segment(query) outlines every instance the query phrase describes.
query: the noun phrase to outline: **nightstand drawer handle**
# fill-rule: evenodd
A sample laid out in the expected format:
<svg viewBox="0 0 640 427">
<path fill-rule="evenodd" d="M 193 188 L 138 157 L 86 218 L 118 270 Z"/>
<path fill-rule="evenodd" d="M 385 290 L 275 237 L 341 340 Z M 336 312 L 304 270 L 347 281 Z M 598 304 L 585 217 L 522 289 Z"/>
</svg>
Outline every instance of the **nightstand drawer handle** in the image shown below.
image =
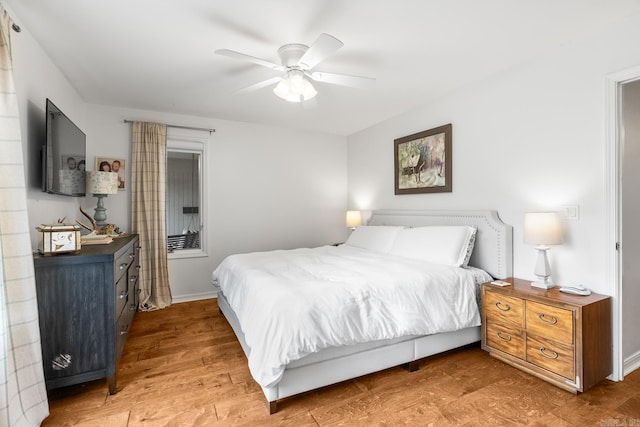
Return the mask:
<svg viewBox="0 0 640 427">
<path fill-rule="evenodd" d="M 504 311 L 509 311 L 510 309 L 510 305 L 508 304 L 501 304 L 503 303 L 499 301 L 495 303 L 495 305 L 499 310 Z"/>
<path fill-rule="evenodd" d="M 121 265 L 120 263 L 119 269 L 122 270 L 128 267 L 129 264 L 127 263 L 122 263 Z"/>
<path fill-rule="evenodd" d="M 128 291 L 124 291 L 119 294 L 119 299 L 125 299 L 128 295 Z"/>
<path fill-rule="evenodd" d="M 550 354 L 547 354 L 547 349 L 543 347 L 542 346 L 539 350 L 542 355 L 543 356 L 549 359 L 557 359 L 559 355 L 558 354 L 558 353 L 552 350 L 551 349 Z"/>
<path fill-rule="evenodd" d="M 502 335 L 502 331 L 498 331 L 496 334 L 499 339 L 506 342 L 510 342 L 512 338 L 511 335 L 507 334 L 504 336 Z"/>
<path fill-rule="evenodd" d="M 555 316 L 553 316 L 547 317 L 544 313 L 540 313 L 539 316 L 539 318 L 542 322 L 553 325 L 557 324 L 558 320 Z"/>
</svg>

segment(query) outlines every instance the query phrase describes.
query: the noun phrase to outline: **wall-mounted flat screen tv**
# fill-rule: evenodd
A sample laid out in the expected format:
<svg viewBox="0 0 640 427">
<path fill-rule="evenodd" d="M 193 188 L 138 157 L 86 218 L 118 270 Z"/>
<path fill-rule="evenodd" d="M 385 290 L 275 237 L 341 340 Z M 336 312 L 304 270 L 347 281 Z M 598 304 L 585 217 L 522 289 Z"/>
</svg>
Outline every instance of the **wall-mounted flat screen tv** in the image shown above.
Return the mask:
<svg viewBox="0 0 640 427">
<path fill-rule="evenodd" d="M 42 190 L 48 193 L 72 196 L 85 196 L 86 139 L 86 135 L 58 108 L 47 98 L 46 103 L 46 138 L 42 157 L 43 169 Z"/>
</svg>

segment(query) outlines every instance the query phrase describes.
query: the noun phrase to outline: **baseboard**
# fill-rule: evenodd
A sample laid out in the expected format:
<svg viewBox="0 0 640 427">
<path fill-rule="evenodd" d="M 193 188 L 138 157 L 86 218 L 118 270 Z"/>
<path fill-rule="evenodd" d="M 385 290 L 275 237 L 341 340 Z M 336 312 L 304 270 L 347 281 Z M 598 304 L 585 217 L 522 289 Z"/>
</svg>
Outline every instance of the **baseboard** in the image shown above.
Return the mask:
<svg viewBox="0 0 640 427">
<path fill-rule="evenodd" d="M 640 351 L 639 351 L 634 354 L 624 359 L 623 366 L 623 375 L 625 376 L 637 369 L 640 368 Z"/>
<path fill-rule="evenodd" d="M 211 292 L 201 293 L 197 294 L 193 294 L 177 296 L 172 296 L 172 303 L 178 303 L 194 301 L 202 300 L 206 299 L 217 298 L 217 294 L 216 290 Z"/>
</svg>

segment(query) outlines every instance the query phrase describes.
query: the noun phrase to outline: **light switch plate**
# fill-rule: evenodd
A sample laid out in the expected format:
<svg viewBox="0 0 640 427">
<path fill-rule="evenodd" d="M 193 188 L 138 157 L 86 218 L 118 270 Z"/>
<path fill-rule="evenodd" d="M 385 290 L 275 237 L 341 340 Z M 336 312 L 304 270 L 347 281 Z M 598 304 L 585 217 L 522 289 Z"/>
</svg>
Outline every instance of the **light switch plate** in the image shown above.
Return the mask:
<svg viewBox="0 0 640 427">
<path fill-rule="evenodd" d="M 564 206 L 560 206 L 558 211 L 563 218 L 569 220 L 578 220 L 579 218 L 579 205 L 562 205 Z"/>
</svg>

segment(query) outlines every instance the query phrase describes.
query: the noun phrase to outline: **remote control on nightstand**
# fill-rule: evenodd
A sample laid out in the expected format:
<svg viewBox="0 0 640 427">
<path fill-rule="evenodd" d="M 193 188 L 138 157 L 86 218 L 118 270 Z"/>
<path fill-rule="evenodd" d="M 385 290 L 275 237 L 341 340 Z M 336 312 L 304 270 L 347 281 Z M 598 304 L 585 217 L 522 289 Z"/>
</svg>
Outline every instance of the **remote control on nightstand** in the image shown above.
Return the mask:
<svg viewBox="0 0 640 427">
<path fill-rule="evenodd" d="M 571 294 L 580 295 L 586 296 L 591 294 L 590 290 L 585 288 L 581 285 L 576 285 L 578 286 L 564 286 L 559 288 L 559 291 L 562 292 Z"/>
</svg>

